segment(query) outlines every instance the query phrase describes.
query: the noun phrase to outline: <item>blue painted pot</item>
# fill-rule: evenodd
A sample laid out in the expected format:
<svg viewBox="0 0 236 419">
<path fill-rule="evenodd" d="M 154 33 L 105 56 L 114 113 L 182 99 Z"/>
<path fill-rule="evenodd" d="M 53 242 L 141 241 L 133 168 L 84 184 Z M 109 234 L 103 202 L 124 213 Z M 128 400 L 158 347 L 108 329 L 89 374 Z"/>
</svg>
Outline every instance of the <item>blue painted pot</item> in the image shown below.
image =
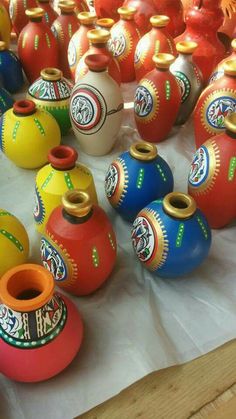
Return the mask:
<svg viewBox="0 0 236 419">
<path fill-rule="evenodd" d="M 0 85 L 0 117 L 9 109 L 13 107 L 13 104 L 14 102 L 12 98 L 8 92 L 2 87 Z"/>
<path fill-rule="evenodd" d="M 174 192 L 169 194 L 163 199 L 154 201 L 139 212 L 133 224 L 132 234 L 132 240 L 134 249 L 139 259 L 147 269 L 161 277 L 176 277 L 188 274 L 198 267 L 204 260 L 207 256 L 211 245 L 211 231 L 204 215 L 196 206 L 194 199 L 188 195 L 182 193 Z"/>
<path fill-rule="evenodd" d="M 128 151 L 122 154 L 110 165 L 105 178 L 105 192 L 110 203 L 121 216 L 126 220 L 132 222 L 140 210 L 155 199 L 160 199 L 173 190 L 173 176 L 170 168 L 164 159 L 159 156 L 155 145 L 145 142 L 139 142 L 133 144 Z"/>
<path fill-rule="evenodd" d="M 21 89 L 24 83 L 22 68 L 21 64 L 19 60 L 15 54 L 7 49 L 4 41 L 0 41 L 0 77 L 1 83 L 5 89 L 7 89 L 10 93 L 14 93 Z"/>
</svg>

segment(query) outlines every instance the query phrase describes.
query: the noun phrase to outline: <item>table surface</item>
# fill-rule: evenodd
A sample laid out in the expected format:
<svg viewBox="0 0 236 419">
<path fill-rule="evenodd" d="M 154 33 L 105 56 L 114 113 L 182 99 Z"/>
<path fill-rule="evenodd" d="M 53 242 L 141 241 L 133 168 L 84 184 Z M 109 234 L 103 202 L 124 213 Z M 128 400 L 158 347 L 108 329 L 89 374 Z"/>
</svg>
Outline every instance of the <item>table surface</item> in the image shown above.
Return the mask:
<svg viewBox="0 0 236 419">
<path fill-rule="evenodd" d="M 184 365 L 176 366 L 152 373 L 132 385 L 113 398 L 77 418 L 90 419 L 135 419 L 133 418 L 149 419 L 236 419 L 236 339 L 209 353 Z"/>
</svg>

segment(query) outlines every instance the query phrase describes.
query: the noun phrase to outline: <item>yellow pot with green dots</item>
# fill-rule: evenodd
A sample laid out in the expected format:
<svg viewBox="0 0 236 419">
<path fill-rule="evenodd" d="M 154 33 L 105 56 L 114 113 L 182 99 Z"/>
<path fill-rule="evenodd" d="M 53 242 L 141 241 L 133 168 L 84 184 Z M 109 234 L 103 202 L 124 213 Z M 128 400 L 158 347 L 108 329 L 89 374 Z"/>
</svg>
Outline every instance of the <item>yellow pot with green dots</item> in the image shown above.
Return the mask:
<svg viewBox="0 0 236 419">
<path fill-rule="evenodd" d="M 19 100 L 14 103 L 13 107 L 3 114 L 0 120 L 0 148 L 6 156 L 18 166 L 27 169 L 34 169 L 43 166 L 47 161 L 47 156 L 50 149 L 60 144 L 61 138 L 60 129 L 54 117 L 49 113 L 36 107 L 35 103 L 29 100 Z"/>
<path fill-rule="evenodd" d="M 7 271 L 13 267 L 27 262 L 29 251 L 29 241 L 27 233 L 23 225 L 15 216 L 3 209 L 0 209 L 0 278 Z"/>
<path fill-rule="evenodd" d="M 78 189 L 88 193 L 93 204 L 98 204 L 97 195 L 92 174 L 88 168 L 80 163 L 76 163 L 78 155 L 75 149 L 69 146 L 61 145 L 50 150 L 48 157 L 49 164 L 40 169 L 36 177 L 35 188 L 35 199 L 34 218 L 37 230 L 42 233 L 44 232 L 47 221 L 52 211 L 58 206 L 62 204 L 61 199 L 65 192 L 74 189 Z"/>
</svg>

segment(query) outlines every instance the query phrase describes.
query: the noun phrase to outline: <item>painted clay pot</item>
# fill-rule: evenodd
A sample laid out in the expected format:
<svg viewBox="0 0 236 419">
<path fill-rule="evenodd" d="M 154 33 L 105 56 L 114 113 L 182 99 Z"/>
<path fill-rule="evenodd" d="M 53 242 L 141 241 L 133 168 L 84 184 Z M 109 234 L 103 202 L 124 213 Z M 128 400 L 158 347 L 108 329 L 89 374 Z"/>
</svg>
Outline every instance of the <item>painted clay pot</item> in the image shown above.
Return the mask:
<svg viewBox="0 0 236 419">
<path fill-rule="evenodd" d="M 86 0 L 74 0 L 75 2 L 75 8 L 76 14 L 80 13 L 81 12 L 89 12 L 89 8 L 87 4 Z M 58 13 L 60 13 L 59 2 L 62 0 L 54 0 L 53 3 L 54 10 Z"/>
<path fill-rule="evenodd" d="M 62 76 L 62 72 L 55 68 L 47 68 L 41 71 L 41 77 L 38 79 L 29 87 L 27 96 L 30 100 L 34 101 L 39 109 L 44 109 L 50 113 L 56 119 L 59 126 L 61 130 L 61 134 L 64 135 L 68 132 L 71 127 L 70 119 L 69 114 L 69 100 L 70 96 L 73 86 L 69 81 Z"/>
<path fill-rule="evenodd" d="M 75 77 L 76 82 L 82 79 L 88 71 L 88 67 L 86 64 L 85 59 L 88 55 L 101 54 L 105 55 L 110 59 L 108 67 L 108 73 L 120 86 L 121 82 L 121 77 L 120 68 L 119 64 L 117 60 L 109 50 L 108 46 L 108 42 L 111 36 L 109 31 L 103 30 L 93 29 L 95 30 L 90 30 L 87 34 L 88 39 L 90 42 L 90 47 L 80 60 L 76 68 Z"/>
<path fill-rule="evenodd" d="M 188 180 L 189 192 L 195 199 L 199 208 L 203 211 L 207 218 L 209 223 L 212 228 L 223 228 L 236 218 L 236 201 L 235 197 L 236 177 L 236 113 L 232 113 L 225 118 L 225 125 L 226 131 L 209 139 L 197 150 L 192 162 Z"/>
<path fill-rule="evenodd" d="M 123 3 L 123 0 L 94 0 L 94 5 L 96 13 L 99 18 L 111 18 L 118 22 L 119 19 L 119 15 L 117 11 L 119 7 L 121 7 Z"/>
<path fill-rule="evenodd" d="M 201 93 L 203 88 L 203 84 L 202 75 L 200 70 L 197 66 L 192 60 L 192 56 L 198 45 L 194 42 L 177 42 L 177 50 L 179 55 L 175 61 L 170 67 L 170 71 L 174 74 L 180 86 L 182 95 L 181 100 L 181 104 L 177 119 L 175 124 L 184 124 L 188 119 L 193 111 L 197 101 Z"/>
<path fill-rule="evenodd" d="M 13 107 L 13 104 L 14 102 L 12 98 L 8 92 L 3 88 L 0 85 L 0 117 L 9 109 Z"/>
<path fill-rule="evenodd" d="M 22 223 L 13 215 L 4 209 L 0 209 L 0 246 L 1 250 L 0 255 L 0 281 L 3 274 L 13 267 L 21 264 L 27 262 L 28 257 L 29 253 L 29 239 L 26 231 Z"/>
<path fill-rule="evenodd" d="M 210 78 L 209 83 L 210 84 L 220 78 L 224 75 L 224 65 L 226 61 L 231 60 L 236 60 L 236 38 L 232 40 L 231 45 L 232 49 L 232 53 L 220 62 L 215 69 Z"/>
<path fill-rule="evenodd" d="M 78 64 L 80 60 L 89 48 L 89 41 L 87 35 L 88 31 L 95 29 L 95 25 L 97 18 L 95 14 L 91 12 L 82 12 L 77 15 L 80 24 L 80 28 L 74 33 L 69 42 L 68 49 L 68 62 L 70 69 L 71 76 L 74 81 L 75 77 L 75 71 Z"/>
<path fill-rule="evenodd" d="M 158 15 L 151 17 L 150 21 L 153 28 L 141 38 L 137 45 L 135 53 L 134 62 L 136 77 L 137 81 L 141 80 L 146 74 L 155 68 L 155 65 L 152 58 L 154 54 L 161 53 L 169 53 L 175 56 L 177 55 L 175 44 L 173 39 L 168 32 L 166 28 L 168 25 L 170 20 L 169 17 L 162 15 Z"/>
<path fill-rule="evenodd" d="M 88 193 L 93 204 L 97 204 L 97 195 L 92 174 L 88 168 L 80 163 L 75 164 L 78 157 L 76 150 L 69 146 L 61 145 L 50 150 L 48 157 L 48 164 L 41 168 L 37 174 L 35 184 L 35 199 L 34 218 L 37 230 L 42 233 L 44 232 L 45 226 L 52 211 L 61 204 L 62 197 L 68 190 L 77 189 Z"/>
<path fill-rule="evenodd" d="M 6 88 L 10 93 L 14 93 L 18 91 L 22 87 L 24 83 L 21 63 L 15 54 L 7 49 L 6 43 L 0 40 L 0 79 L 4 88 Z"/>
<path fill-rule="evenodd" d="M 111 223 L 103 209 L 96 205 L 92 205 L 88 194 L 78 190 L 66 192 L 62 200 L 62 206 L 57 207 L 50 216 L 46 226 L 46 231 L 41 240 L 41 257 L 43 265 L 51 272 L 57 285 L 67 291 L 79 296 L 84 295 L 88 295 L 96 290 L 107 280 L 113 269 L 116 259 L 116 238 Z"/>
<path fill-rule="evenodd" d="M 100 18 L 102 19 L 98 19 L 96 23 L 96 28 L 99 29 L 104 29 L 110 31 L 112 27 L 113 27 L 115 23 L 114 19 L 108 18 Z"/>
<path fill-rule="evenodd" d="M 139 30 L 141 35 L 143 35 L 148 32 L 151 28 L 150 19 L 152 16 L 157 15 L 157 10 L 154 4 L 153 0 L 125 0 L 123 4 L 124 7 L 132 7 L 136 9 L 136 13 L 134 17 L 135 21 L 136 24 Z"/>
<path fill-rule="evenodd" d="M 225 52 L 225 46 L 218 40 L 217 31 L 223 22 L 224 16 L 220 4 L 220 0 L 193 0 L 193 4 L 191 8 L 188 9 L 186 16 L 186 29 L 183 34 L 176 38 L 176 42 L 189 41 L 197 42 L 198 47 L 193 55 L 193 59 L 200 69 L 203 75 L 203 79 L 205 84 L 207 83 L 212 72 L 218 63 L 224 58 Z"/>
<path fill-rule="evenodd" d="M 203 91 L 198 101 L 194 111 L 194 126 L 196 147 L 199 148 L 206 140 L 215 135 L 222 133 L 225 129 L 224 118 L 230 113 L 236 111 L 236 60 L 229 60 L 224 63 L 224 76 L 214 82 Z"/>
<path fill-rule="evenodd" d="M 58 374 L 68 366 L 77 354 L 83 338 L 83 323 L 75 305 L 65 296 L 54 291 L 54 283 L 52 275 L 46 269 L 39 265 L 29 264 L 24 264 L 10 270 L 3 276 L 0 282 L 0 296 L 1 300 L 0 309 L 0 351 L 1 355 L 0 362 L 0 372 L 15 381 L 24 382 L 37 382 L 46 380 Z"/>
<path fill-rule="evenodd" d="M 26 14 L 26 10 L 32 8 L 36 8 L 37 6 L 37 1 L 35 0 L 10 0 L 9 7 L 9 11 L 10 17 L 13 27 L 14 31 L 18 37 L 20 33 L 24 27 L 28 24 L 29 18 Z"/>
<path fill-rule="evenodd" d="M 42 18 L 44 15 L 44 10 L 40 8 L 35 8 L 31 9 L 27 9 L 26 14 L 29 17 L 30 21 L 21 32 L 18 41 L 18 54 L 26 75 L 30 83 L 33 83 L 40 75 L 41 70 L 48 67 L 54 67 L 58 68 L 59 63 L 58 48 L 57 42 L 54 36 L 48 26 L 42 22 Z"/>
<path fill-rule="evenodd" d="M 170 21 L 167 28 L 168 31 L 172 37 L 176 37 L 184 32 L 185 28 L 184 18 L 183 13 L 183 6 L 181 0 L 154 0 L 154 4 L 157 10 L 157 13 L 160 14 L 167 15 L 170 19 Z"/>
<path fill-rule="evenodd" d="M 68 61 L 68 48 L 70 40 L 73 34 L 78 30 L 79 26 L 79 21 L 75 13 L 75 2 L 70 0 L 64 1 L 59 2 L 59 6 L 61 13 L 58 17 L 54 22 L 51 29 L 55 36 L 58 42 L 59 50 L 59 68 L 62 70 L 65 77 L 69 78 L 71 77 L 71 73 Z"/>
<path fill-rule="evenodd" d="M 131 236 L 135 252 L 138 258 L 144 267 L 160 277 L 166 278 L 177 277 L 189 274 L 201 264 L 207 258 L 211 244 L 211 232 L 207 220 L 201 211 L 197 208 L 194 200 L 191 196 L 178 192 L 172 192 L 163 199 L 157 200 L 151 203 L 139 212 L 134 222 Z"/>
<path fill-rule="evenodd" d="M 89 68 L 88 72 L 81 81 L 77 82 L 72 91 L 70 102 L 70 115 L 72 127 L 76 137 L 83 151 L 88 154 L 96 156 L 106 155 L 112 149 L 121 126 L 123 113 L 123 99 L 120 87 L 109 75 L 107 71 L 109 60 L 107 56 L 100 54 L 89 55 L 85 58 L 86 64 Z"/>
<path fill-rule="evenodd" d="M 6 43 L 6 47 L 8 48 L 10 44 L 11 25 L 10 19 L 6 8 L 5 8 L 3 4 L 0 4 L 0 40 L 4 41 Z"/>
<path fill-rule="evenodd" d="M 122 154 L 109 166 L 105 180 L 105 189 L 106 195 L 110 203 L 121 216 L 126 220 L 132 222 L 140 210 L 155 199 L 160 199 L 173 190 L 173 176 L 170 168 L 164 159 L 159 156 L 156 147 L 152 144 L 144 142 L 138 142 L 131 145 L 130 150 Z"/>
<path fill-rule="evenodd" d="M 39 7 L 43 9 L 45 13 L 42 20 L 45 23 L 51 28 L 51 26 L 53 23 L 56 18 L 57 20 L 58 14 L 53 8 L 50 0 L 37 0 L 38 2 Z"/>
<path fill-rule="evenodd" d="M 18 166 L 27 169 L 33 169 L 43 166 L 47 161 L 47 155 L 50 149 L 60 144 L 61 137 L 60 133 L 60 129 L 54 117 L 49 113 L 36 108 L 35 103 L 29 100 L 21 100 L 14 103 L 13 108 L 4 113 L 0 120 L 0 148 L 6 156 Z"/>
<path fill-rule="evenodd" d="M 118 60 L 120 67 L 121 76 L 121 80 L 123 83 L 135 81 L 134 58 L 135 51 L 138 41 L 140 40 L 141 36 L 137 27 L 134 21 L 134 16 L 136 12 L 135 8 L 127 7 L 122 7 L 118 9 L 120 19 L 111 29 L 111 38 L 109 42 L 109 48 L 113 54 L 114 57 Z"/>
<path fill-rule="evenodd" d="M 181 104 L 181 91 L 178 83 L 174 75 L 169 70 L 170 65 L 174 62 L 175 58 L 173 55 L 161 53 L 154 56 L 153 58 L 156 68 L 147 74 L 139 83 L 135 93 L 134 106 L 134 111 L 136 124 L 140 137 L 146 141 L 153 142 L 161 142 L 167 137 L 176 120 Z"/>
</svg>

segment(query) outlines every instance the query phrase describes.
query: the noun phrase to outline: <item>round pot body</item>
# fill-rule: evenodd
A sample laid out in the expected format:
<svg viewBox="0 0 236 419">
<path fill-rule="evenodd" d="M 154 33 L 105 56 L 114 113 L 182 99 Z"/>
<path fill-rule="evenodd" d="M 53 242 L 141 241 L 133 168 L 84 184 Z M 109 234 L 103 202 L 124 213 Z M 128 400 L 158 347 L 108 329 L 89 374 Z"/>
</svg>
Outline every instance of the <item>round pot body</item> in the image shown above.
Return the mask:
<svg viewBox="0 0 236 419">
<path fill-rule="evenodd" d="M 121 91 L 118 85 L 109 75 L 106 71 L 97 72 L 89 71 L 82 80 L 77 82 L 72 91 L 70 102 L 70 115 L 72 127 L 79 143 L 83 151 L 88 154 L 96 156 L 107 154 L 112 148 L 116 140 L 117 135 L 121 127 L 123 110 L 123 100 Z"/>
<path fill-rule="evenodd" d="M 115 21 L 119 20 L 119 15 L 117 11 L 119 7 L 121 7 L 123 3 L 123 0 L 94 0 L 94 5 L 96 13 L 99 18 L 111 18 L 115 20 Z"/>
<path fill-rule="evenodd" d="M 236 201 L 235 197 L 236 177 L 236 121 L 235 114 L 231 114 L 227 119 L 232 120 L 235 132 L 228 130 L 218 135 L 211 138 L 202 144 L 195 154 L 191 166 L 189 175 L 188 188 L 189 192 L 195 199 L 199 208 L 203 211 L 207 218 L 209 223 L 212 228 L 222 228 L 228 224 L 236 218 Z"/>
<path fill-rule="evenodd" d="M 83 336 L 83 326 L 81 318 L 74 304 L 65 296 L 54 292 L 54 282 L 51 274 L 40 265 L 25 264 L 12 269 L 3 276 L 0 285 L 1 298 L 0 311 L 0 333 L 1 337 L 0 346 L 1 355 L 0 366 L 1 373 L 13 380 L 23 382 L 37 382 L 49 379 L 64 370 L 71 362 L 79 350 Z"/>
<path fill-rule="evenodd" d="M 225 74 L 223 77 L 217 80 L 207 87 L 202 93 L 198 101 L 194 111 L 194 126 L 196 147 L 198 148 L 208 139 L 213 136 L 224 132 L 225 126 L 225 117 L 229 114 L 236 111 L 236 65 L 235 61 L 229 61 L 232 65 L 234 69 L 234 75 Z"/>
<path fill-rule="evenodd" d="M 172 37 L 176 37 L 184 32 L 185 28 L 183 8 L 183 5 L 181 0 L 154 0 L 154 4 L 156 8 L 158 14 L 167 15 L 170 19 L 170 21 L 167 28 L 169 33 Z"/>
<path fill-rule="evenodd" d="M 47 224 L 45 233 L 41 240 L 41 257 L 43 265 L 52 273 L 58 286 L 76 295 L 86 295 L 92 293 L 102 285 L 108 278 L 111 273 L 115 263 L 116 257 L 116 238 L 111 224 L 104 211 L 99 207 L 94 205 L 86 215 L 80 216 L 71 215 L 61 206 L 55 209 L 50 216 Z"/>
<path fill-rule="evenodd" d="M 185 218 L 179 218 L 179 212 L 188 211 L 188 208 L 176 208 L 184 194 L 173 193 L 168 195 L 162 200 L 152 202 L 142 210 L 139 213 L 134 221 L 131 235 L 134 249 L 138 258 L 144 267 L 160 277 L 177 277 L 191 273 L 195 269 L 202 263 L 207 256 L 211 245 L 211 232 L 206 219 L 202 212 L 196 208 L 192 215 Z M 171 215 L 165 210 L 165 204 L 171 195 L 174 196 L 172 208 L 175 208 Z"/>
<path fill-rule="evenodd" d="M 181 91 L 174 75 L 167 69 L 163 70 L 164 69 L 155 68 L 142 79 L 139 83 L 135 93 L 134 105 L 135 119 L 138 131 L 142 139 L 151 142 L 161 142 L 167 137 L 176 120 L 180 108 L 181 100 Z"/>
<path fill-rule="evenodd" d="M 0 79 L 4 88 L 8 90 L 10 93 L 14 93 L 18 91 L 22 87 L 24 83 L 21 63 L 17 57 L 14 53 L 6 49 L 6 45 L 2 44 L 4 45 L 0 45 Z"/>
<path fill-rule="evenodd" d="M 12 108 L 14 102 L 12 98 L 8 92 L 3 88 L 0 85 L 0 118 L 8 109 Z"/>
<path fill-rule="evenodd" d="M 4 209 L 0 209 L 0 246 L 1 250 L 0 255 L 0 278 L 8 270 L 13 267 L 21 264 L 27 262 L 29 251 L 29 241 L 27 233 L 24 227 L 20 221 L 13 215 Z"/>
<path fill-rule="evenodd" d="M 58 48 L 57 42 L 52 32 L 48 26 L 42 22 L 42 17 L 44 13 L 39 12 L 40 16 L 32 19 L 24 28 L 21 32 L 18 39 L 18 54 L 25 73 L 29 82 L 32 83 L 40 76 L 40 71 L 45 68 L 50 67 L 58 68 L 59 63 Z M 39 11 L 43 9 L 35 9 Z"/>
<path fill-rule="evenodd" d="M 35 199 L 34 218 L 37 230 L 42 233 L 45 229 L 45 226 L 52 211 L 61 204 L 62 197 L 68 190 L 79 189 L 89 194 L 92 204 L 97 204 L 97 196 L 93 177 L 91 171 L 85 166 L 79 163 L 76 164 L 77 156 L 77 152 L 69 146 L 60 146 L 51 150 L 48 157 L 49 163 L 39 170 L 36 177 L 35 188 Z"/>
<path fill-rule="evenodd" d="M 35 108 L 35 104 L 31 101 L 18 101 L 13 106 L 13 108 L 4 113 L 0 120 L 0 147 L 4 154 L 19 167 L 27 169 L 33 169 L 43 166 L 47 161 L 47 155 L 50 149 L 60 144 L 61 137 L 60 133 L 60 129 L 55 119 L 47 112 Z M 25 114 L 26 109 L 32 113 Z"/>
<path fill-rule="evenodd" d="M 156 199 L 160 199 L 173 190 L 173 176 L 170 168 L 164 159 L 159 156 L 155 146 L 151 144 L 143 142 L 139 142 L 131 146 L 129 151 L 122 154 L 109 166 L 105 180 L 105 189 L 106 195 L 110 203 L 115 209 L 125 220 L 133 222 L 138 212 L 149 203 Z"/>
<path fill-rule="evenodd" d="M 51 0 L 38 0 L 39 7 L 43 9 L 45 13 L 42 21 L 46 24 L 51 28 L 51 26 L 53 23 L 56 18 L 57 20 L 58 14 L 55 10 L 54 10 L 50 1 Z"/>
<path fill-rule="evenodd" d="M 136 10 L 135 18 L 135 22 L 139 30 L 141 35 L 143 35 L 148 32 L 147 31 L 151 29 L 150 18 L 153 16 L 158 14 L 155 6 L 153 0 L 125 0 L 123 4 L 123 6 L 128 7 L 134 7 Z"/>
<path fill-rule="evenodd" d="M 6 47 L 8 48 L 10 44 L 11 25 L 10 19 L 6 8 L 5 8 L 3 4 L 0 4 L 0 40 L 4 41 L 6 43 Z"/>
<path fill-rule="evenodd" d="M 37 7 L 37 1 L 35 0 L 23 0 L 25 1 L 19 0 L 10 0 L 9 5 L 9 10 L 10 18 L 12 22 L 13 28 L 17 36 L 19 36 L 19 35 L 22 30 L 27 24 L 29 20 L 25 13 L 26 9 L 35 8 Z"/>
<path fill-rule="evenodd" d="M 37 106 L 37 108 L 45 110 L 49 112 L 56 120 L 61 130 L 61 134 L 64 135 L 68 132 L 71 126 L 69 115 L 69 100 L 70 96 L 73 86 L 67 79 L 63 77 L 61 71 L 54 69 L 43 69 L 39 78 L 29 87 L 27 97 L 34 102 Z"/>
</svg>

